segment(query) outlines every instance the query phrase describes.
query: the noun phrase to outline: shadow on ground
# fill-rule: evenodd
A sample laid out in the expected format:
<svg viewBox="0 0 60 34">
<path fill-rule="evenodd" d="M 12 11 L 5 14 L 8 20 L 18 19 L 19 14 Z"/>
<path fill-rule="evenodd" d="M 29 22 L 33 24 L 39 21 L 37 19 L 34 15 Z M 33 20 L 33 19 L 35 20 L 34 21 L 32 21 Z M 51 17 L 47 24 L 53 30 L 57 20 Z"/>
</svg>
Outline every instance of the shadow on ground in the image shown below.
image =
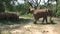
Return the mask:
<svg viewBox="0 0 60 34">
<path fill-rule="evenodd" d="M 46 25 L 53 24 L 53 25 L 58 23 L 39 23 L 42 25 Z"/>
<path fill-rule="evenodd" d="M 31 21 L 33 20 L 29 19 L 20 18 L 20 19 L 16 21 L 17 20 L 0 20 L 0 24 L 10 25 L 13 24 L 26 24 L 30 22 Z"/>
<path fill-rule="evenodd" d="M 27 24 L 33 22 L 33 20 L 32 19 L 28 19 L 20 18 L 20 19 L 16 21 L 17 20 L 0 20 L 0 24 L 10 25 L 13 24 Z M 43 25 L 47 25 L 52 24 L 56 24 L 55 21 L 51 21 L 50 23 L 38 23 L 36 24 Z M 39 22 L 41 22 L 40 20 Z"/>
<path fill-rule="evenodd" d="M 36 23 L 42 25 L 46 25 L 53 24 L 51 25 L 58 24 L 53 21 L 50 22 L 46 23 L 41 23 L 43 22 L 39 23 Z"/>
</svg>

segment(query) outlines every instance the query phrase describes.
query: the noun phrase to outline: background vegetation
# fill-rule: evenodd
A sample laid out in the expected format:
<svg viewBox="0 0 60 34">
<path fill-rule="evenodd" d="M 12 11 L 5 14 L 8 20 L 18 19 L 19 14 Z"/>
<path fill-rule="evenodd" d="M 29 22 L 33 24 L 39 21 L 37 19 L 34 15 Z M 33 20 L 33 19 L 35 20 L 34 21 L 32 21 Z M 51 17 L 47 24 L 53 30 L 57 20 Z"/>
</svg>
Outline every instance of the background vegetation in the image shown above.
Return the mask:
<svg viewBox="0 0 60 34">
<path fill-rule="evenodd" d="M 0 12 L 3 12 L 4 9 L 4 12 L 16 12 L 20 15 L 28 16 L 32 16 L 25 13 L 29 10 L 27 9 L 31 6 L 27 3 L 27 0 L 23 0 L 26 2 L 24 4 L 20 4 L 16 1 L 18 0 L 0 0 Z M 52 5 L 48 8 L 51 8 L 53 10 L 54 16 L 55 17 L 60 17 L 60 0 L 49 0 L 47 3 L 50 1 L 52 1 L 52 2 L 56 1 L 56 4 L 49 4 Z M 38 7 L 40 8 L 44 8 L 47 7 L 45 3 L 45 5 L 40 5 L 38 6 L 38 3 L 36 3 Z M 17 2 L 17 5 L 14 3 Z M 35 7 L 36 7 L 36 6 L 35 5 Z"/>
</svg>

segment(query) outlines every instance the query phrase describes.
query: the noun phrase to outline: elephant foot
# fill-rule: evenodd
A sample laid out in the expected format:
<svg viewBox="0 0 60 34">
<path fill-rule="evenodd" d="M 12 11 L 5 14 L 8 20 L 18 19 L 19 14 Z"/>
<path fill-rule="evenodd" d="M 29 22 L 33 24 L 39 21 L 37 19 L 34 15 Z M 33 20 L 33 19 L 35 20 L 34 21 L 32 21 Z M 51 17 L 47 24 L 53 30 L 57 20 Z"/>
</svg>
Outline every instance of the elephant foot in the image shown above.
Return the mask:
<svg viewBox="0 0 60 34">
<path fill-rule="evenodd" d="M 34 24 L 37 24 L 35 21 Z"/>
</svg>

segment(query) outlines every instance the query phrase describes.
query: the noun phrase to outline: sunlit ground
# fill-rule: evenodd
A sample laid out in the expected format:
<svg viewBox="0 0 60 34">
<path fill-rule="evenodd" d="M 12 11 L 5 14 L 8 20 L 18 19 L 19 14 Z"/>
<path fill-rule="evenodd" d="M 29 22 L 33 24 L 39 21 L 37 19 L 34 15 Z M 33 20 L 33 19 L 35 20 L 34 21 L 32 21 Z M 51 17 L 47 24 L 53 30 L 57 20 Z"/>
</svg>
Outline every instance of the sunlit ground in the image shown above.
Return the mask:
<svg viewBox="0 0 60 34">
<path fill-rule="evenodd" d="M 38 22 L 38 24 L 34 24 L 33 21 L 34 19 L 30 17 L 20 17 L 19 21 L 14 21 L 4 20 L 0 20 L 0 34 L 59 34 L 60 32 L 60 18 L 54 18 L 52 19 L 54 23 L 57 23 L 55 24 L 41 24 L 42 22 L 41 23 L 42 19 L 42 17 Z"/>
</svg>

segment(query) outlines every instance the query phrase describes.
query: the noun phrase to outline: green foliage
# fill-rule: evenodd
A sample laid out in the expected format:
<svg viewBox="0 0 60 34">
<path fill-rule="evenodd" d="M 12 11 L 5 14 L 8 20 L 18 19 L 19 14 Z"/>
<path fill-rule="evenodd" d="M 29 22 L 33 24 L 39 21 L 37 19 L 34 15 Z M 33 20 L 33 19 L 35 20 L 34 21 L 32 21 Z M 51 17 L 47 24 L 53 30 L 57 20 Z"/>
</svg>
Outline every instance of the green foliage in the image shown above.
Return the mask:
<svg viewBox="0 0 60 34">
<path fill-rule="evenodd" d="M 60 17 L 60 0 L 57 0 L 57 8 L 56 17 Z"/>
<path fill-rule="evenodd" d="M 24 3 L 26 4 L 20 4 L 17 6 L 16 6 L 18 13 L 19 11 L 21 15 L 27 14 L 25 13 L 27 12 L 29 7 L 28 4 Z"/>
<path fill-rule="evenodd" d="M 5 11 L 5 7 L 3 2 L 5 1 L 1 0 L 0 1 L 0 12 L 4 12 Z"/>
<path fill-rule="evenodd" d="M 10 11 L 14 11 L 19 13 L 21 15 L 27 16 L 26 15 L 28 16 L 27 14 L 26 14 L 30 5 L 27 3 L 22 4 L 14 5 L 14 2 L 15 1 L 18 1 L 16 0 L 13 1 L 14 0 L 4 0 L 0 0 L 0 5 L 2 5 L 1 4 L 5 6 L 5 8 L 3 7 L 1 8 L 2 7 L 0 6 L 1 9 L 0 9 L 0 11 L 5 10 L 6 8 L 6 10 Z M 55 17 L 60 17 L 60 0 L 58 0 L 56 5 L 52 5 L 50 4 L 48 8 L 52 9 Z M 37 8 L 41 8 L 42 9 L 48 7 L 45 5 L 41 5 Z M 13 5 L 12 3 L 11 5 L 11 1 L 13 2 Z M 31 16 L 30 14 L 29 17 L 30 16 Z M 5 3 L 5 4 L 4 5 L 4 3 Z M 56 7 L 57 7 L 58 8 L 56 8 Z M 57 9 L 57 12 L 56 10 Z"/>
<path fill-rule="evenodd" d="M 12 3 L 10 2 L 14 0 L 5 0 L 6 10 L 13 11 L 15 11 L 14 8 L 15 10 L 14 5 L 15 4 L 10 4 Z"/>
<path fill-rule="evenodd" d="M 13 5 L 15 4 L 14 1 L 17 1 L 17 0 L 0 0 L 0 7 L 1 8 L 0 11 L 2 11 L 5 10 L 6 7 L 6 10 L 9 10 L 9 11 L 14 11 L 14 6 Z M 13 4 L 11 4 L 11 1 L 13 2 Z M 2 7 L 2 6 L 5 6 L 5 7 Z M 3 5 L 1 6 L 1 5 Z"/>
<path fill-rule="evenodd" d="M 56 13 L 56 17 L 60 17 L 60 10 Z"/>
</svg>

